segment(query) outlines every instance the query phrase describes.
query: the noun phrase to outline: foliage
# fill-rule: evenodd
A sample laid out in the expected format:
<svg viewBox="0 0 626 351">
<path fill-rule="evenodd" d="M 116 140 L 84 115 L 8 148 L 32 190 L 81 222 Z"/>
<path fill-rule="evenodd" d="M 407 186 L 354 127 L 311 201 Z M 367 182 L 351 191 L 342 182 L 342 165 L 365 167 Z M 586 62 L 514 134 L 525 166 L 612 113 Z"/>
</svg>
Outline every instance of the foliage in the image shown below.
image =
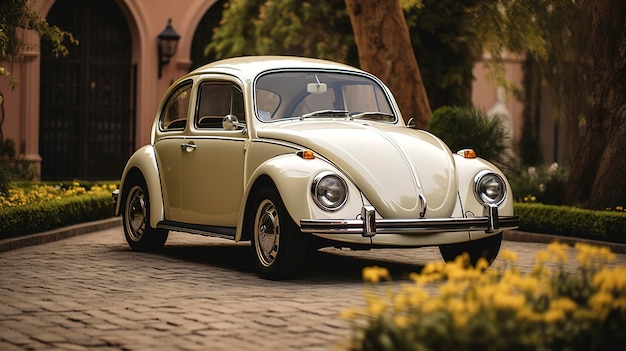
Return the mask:
<svg viewBox="0 0 626 351">
<path fill-rule="evenodd" d="M 215 53 L 217 58 L 259 54 L 288 54 L 324 58 L 359 66 L 357 51 L 344 0 L 322 0 L 314 2 L 289 0 L 267 1 L 233 0 L 226 4 L 223 14 L 223 20 L 206 49 L 206 53 Z M 481 56 L 481 44 L 472 39 L 475 35 L 472 22 L 474 14 L 470 10 L 479 0 L 439 0 L 401 0 L 400 4 L 404 10 L 412 41 L 413 51 L 420 65 L 424 84 L 428 91 L 431 106 L 454 105 L 468 106 L 470 102 L 473 63 Z"/>
<path fill-rule="evenodd" d="M 515 203 L 515 214 L 521 218 L 520 230 L 529 232 L 550 234 L 621 243 L 626 243 L 626 212 L 619 206 L 614 210 L 597 211 L 566 206 L 545 205 L 533 203 Z"/>
<path fill-rule="evenodd" d="M 357 63 L 357 54 L 349 18 L 343 0 L 328 0 L 315 2 L 294 0 L 266 1 L 233 0 L 225 4 L 222 22 L 215 32 L 211 42 L 206 46 L 205 53 L 214 53 L 217 58 L 222 58 L 245 55 L 269 55 L 278 54 L 317 57 L 353 64 Z"/>
<path fill-rule="evenodd" d="M 443 107 L 434 111 L 428 128 L 430 132 L 436 135 L 440 138 L 455 152 L 461 149 L 467 148 L 471 148 L 475 150 L 478 156 L 496 164 L 503 164 L 507 159 L 508 152 L 506 146 L 506 133 L 501 124 L 500 119 L 495 116 L 489 117 L 485 112 L 473 107 L 469 108 L 457 107 Z"/>
<path fill-rule="evenodd" d="M 506 0 L 488 1 L 478 1 L 475 6 L 469 9 L 468 26 L 473 32 L 472 39 L 482 44 L 482 49 L 490 54 L 491 61 L 487 64 L 491 69 L 491 78 L 500 86 L 512 88 L 511 84 L 507 81 L 504 72 L 504 56 L 508 53 L 530 53 L 538 57 L 545 57 L 547 53 L 546 41 L 543 36 L 544 30 L 533 16 L 543 11 L 542 6 L 548 6 L 552 0 Z"/>
<path fill-rule="evenodd" d="M 102 185 L 92 184 L 81 186 L 78 182 L 74 182 L 70 185 L 64 184 L 51 185 L 47 184 L 30 184 L 9 190 L 9 196 L 0 196 L 0 239 L 25 234 L 33 233 L 78 223 L 111 217 L 113 213 L 111 202 L 111 191 L 117 188 L 117 184 L 106 184 Z"/>
<path fill-rule="evenodd" d="M 20 157 L 16 157 L 15 142 L 11 139 L 2 140 L 0 137 L 0 195 L 7 195 L 11 186 L 11 182 L 22 179 L 23 180 L 32 180 L 36 174 L 36 170 L 32 164 Z"/>
<path fill-rule="evenodd" d="M 469 24 L 472 17 L 471 10 L 480 0 L 424 0 L 422 6 L 405 6 L 405 16 L 409 29 L 414 52 L 421 69 L 422 78 L 427 91 L 430 105 L 433 110 L 443 106 L 471 106 L 471 92 L 473 79 L 472 70 L 474 65 L 481 57 L 481 43 L 471 38 L 475 37 L 474 28 Z"/>
<path fill-rule="evenodd" d="M 30 8 L 28 0 L 5 0 L 0 3 L 0 75 L 8 79 L 14 88 L 17 82 L 10 68 L 3 65 L 7 64 L 12 65 L 19 57 L 22 51 L 29 48 L 28 44 L 23 41 L 18 29 L 34 30 L 43 40 L 48 40 L 51 44 L 52 52 L 55 57 L 67 55 L 68 51 L 66 44 L 66 40 L 71 44 L 77 45 L 78 41 L 69 33 L 60 29 L 56 26 L 49 25 L 45 19 L 41 18 L 37 11 Z"/>
<path fill-rule="evenodd" d="M 342 315 L 353 323 L 354 330 L 349 350 L 581 350 L 603 350 L 626 344 L 626 267 L 607 265 L 615 256 L 608 249 L 581 244 L 575 246 L 576 268 L 567 268 L 572 251 L 566 244 L 553 243 L 536 255 L 534 268 L 524 274 L 514 265 L 518 255 L 510 251 L 501 252 L 498 265 L 489 269 L 486 261 L 479 262 L 476 267 L 467 266 L 467 256 L 460 256 L 453 262 L 428 263 L 420 274 L 411 273 L 412 284 L 403 284 L 398 290 L 390 284 L 382 295 L 373 284 L 365 293 L 365 307 L 346 310 Z M 388 270 L 378 267 L 364 268 L 363 275 L 367 281 L 390 280 Z"/>
<path fill-rule="evenodd" d="M 560 166 L 556 163 L 553 163 L 549 166 L 541 166 L 524 168 L 518 165 L 513 166 L 509 162 L 509 168 L 507 171 L 507 178 L 511 186 L 516 201 L 521 202 L 529 202 L 558 205 L 563 205 L 563 192 L 568 176 L 568 170 L 564 167 Z"/>
</svg>

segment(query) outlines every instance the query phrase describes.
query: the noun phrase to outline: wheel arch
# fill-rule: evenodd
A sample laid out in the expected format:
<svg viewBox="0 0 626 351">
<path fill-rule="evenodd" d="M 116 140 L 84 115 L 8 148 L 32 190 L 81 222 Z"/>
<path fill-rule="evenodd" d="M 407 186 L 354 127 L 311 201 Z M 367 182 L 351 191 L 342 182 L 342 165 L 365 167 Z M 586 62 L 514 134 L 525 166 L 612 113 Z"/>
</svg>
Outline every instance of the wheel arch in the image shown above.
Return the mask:
<svg viewBox="0 0 626 351">
<path fill-rule="evenodd" d="M 164 215 L 163 196 L 156 157 L 154 149 L 150 144 L 141 148 L 134 153 L 128 161 L 122 176 L 120 187 L 121 193 L 116 206 L 115 215 L 120 215 L 128 194 L 128 192 L 132 185 L 142 180 L 145 182 L 149 194 L 150 204 L 150 226 L 156 228 L 158 222 L 164 220 Z"/>
<path fill-rule="evenodd" d="M 295 155 L 282 155 L 269 160 L 258 167 L 253 174 L 243 197 L 245 199 L 242 205 L 236 233 L 235 240 L 250 240 L 250 233 L 245 232 L 249 229 L 251 213 L 255 194 L 263 187 L 271 186 L 276 190 L 293 221 L 298 224 L 301 218 L 310 218 L 312 201 L 310 201 L 310 185 L 313 178 L 320 172 L 324 170 L 332 170 L 336 172 L 333 167 L 321 159 L 305 160 Z"/>
</svg>

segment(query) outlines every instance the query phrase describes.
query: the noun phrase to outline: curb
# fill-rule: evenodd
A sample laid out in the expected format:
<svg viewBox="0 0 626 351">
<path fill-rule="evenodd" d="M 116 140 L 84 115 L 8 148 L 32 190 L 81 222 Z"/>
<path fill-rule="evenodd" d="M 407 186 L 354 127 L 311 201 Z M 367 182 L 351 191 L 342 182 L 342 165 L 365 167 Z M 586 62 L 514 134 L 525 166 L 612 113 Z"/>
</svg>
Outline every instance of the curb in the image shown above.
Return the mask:
<svg viewBox="0 0 626 351">
<path fill-rule="evenodd" d="M 21 236 L 0 240 L 0 252 L 52 242 L 88 233 L 112 228 L 117 226 L 121 226 L 121 217 L 113 217 L 107 219 L 72 225 L 40 233 Z"/>
<path fill-rule="evenodd" d="M 567 237 L 549 234 L 532 233 L 514 230 L 503 232 L 503 240 L 512 241 L 523 242 L 550 243 L 556 241 L 572 246 L 573 246 L 577 243 L 584 243 L 596 246 L 602 246 L 607 247 L 614 253 L 618 253 L 622 254 L 626 253 L 626 244 L 616 243 L 572 237 Z"/>
<path fill-rule="evenodd" d="M 72 225 L 40 233 L 22 236 L 0 240 L 0 252 L 52 242 L 80 235 L 121 226 L 121 216 L 96 221 Z M 586 243 L 592 245 L 609 247 L 612 252 L 622 254 L 626 254 L 626 244 L 622 244 L 602 241 L 560 236 L 548 234 L 541 234 L 513 230 L 503 232 L 503 239 L 509 241 L 544 243 L 549 243 L 557 241 L 573 246 L 576 242 Z"/>
</svg>

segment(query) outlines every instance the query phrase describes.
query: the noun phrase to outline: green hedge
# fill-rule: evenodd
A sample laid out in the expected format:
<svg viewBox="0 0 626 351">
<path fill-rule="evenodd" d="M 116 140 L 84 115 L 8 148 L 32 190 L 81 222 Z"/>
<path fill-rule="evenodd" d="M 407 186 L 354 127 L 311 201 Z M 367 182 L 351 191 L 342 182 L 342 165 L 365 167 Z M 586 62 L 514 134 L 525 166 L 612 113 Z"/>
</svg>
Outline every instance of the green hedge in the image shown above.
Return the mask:
<svg viewBox="0 0 626 351">
<path fill-rule="evenodd" d="M 608 211 L 597 211 L 581 209 L 572 207 L 524 203 L 515 203 L 515 214 L 519 216 L 521 222 L 519 230 L 530 232 L 551 234 L 620 243 L 626 243 L 626 212 Z"/>
<path fill-rule="evenodd" d="M 96 195 L 85 195 L 65 198 L 57 201 L 45 202 L 40 204 L 12 207 L 0 207 L 0 239 L 40 232 L 69 225 L 102 219 L 108 218 L 113 216 L 113 208 L 111 194 L 98 194 Z"/>
</svg>

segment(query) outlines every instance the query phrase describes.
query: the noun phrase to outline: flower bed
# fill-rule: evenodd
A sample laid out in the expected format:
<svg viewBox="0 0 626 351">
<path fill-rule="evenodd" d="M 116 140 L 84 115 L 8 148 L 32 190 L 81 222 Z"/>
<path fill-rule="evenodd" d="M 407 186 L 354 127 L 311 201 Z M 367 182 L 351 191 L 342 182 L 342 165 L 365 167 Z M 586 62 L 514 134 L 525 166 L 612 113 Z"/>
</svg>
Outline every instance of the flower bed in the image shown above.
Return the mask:
<svg viewBox="0 0 626 351">
<path fill-rule="evenodd" d="M 411 276 L 413 283 L 404 285 L 398 290 L 390 284 L 382 291 L 375 284 L 366 291 L 365 307 L 346 310 L 342 315 L 353 323 L 354 331 L 349 350 L 601 350 L 612 349 L 617 345 L 626 345 L 626 266 L 609 267 L 607 263 L 615 257 L 608 249 L 581 244 L 575 245 L 577 267 L 568 269 L 568 245 L 552 243 L 545 252 L 537 253 L 535 267 L 528 274 L 522 274 L 515 266 L 516 254 L 504 250 L 499 257 L 502 265 L 488 268 L 486 262 L 479 262 L 477 267 L 468 267 L 466 257 L 460 257 L 453 263 L 430 263 L 421 272 Z M 386 269 L 378 267 L 364 269 L 364 279 L 372 282 L 391 279 Z"/>
<path fill-rule="evenodd" d="M 106 184 L 80 185 L 77 181 L 69 184 L 52 185 L 48 184 L 36 184 L 18 187 L 9 190 L 8 196 L 0 196 L 0 239 L 26 234 L 34 233 L 60 227 L 90 221 L 107 218 L 113 216 L 113 210 L 111 196 L 111 191 L 117 188 L 117 184 Z"/>
</svg>

